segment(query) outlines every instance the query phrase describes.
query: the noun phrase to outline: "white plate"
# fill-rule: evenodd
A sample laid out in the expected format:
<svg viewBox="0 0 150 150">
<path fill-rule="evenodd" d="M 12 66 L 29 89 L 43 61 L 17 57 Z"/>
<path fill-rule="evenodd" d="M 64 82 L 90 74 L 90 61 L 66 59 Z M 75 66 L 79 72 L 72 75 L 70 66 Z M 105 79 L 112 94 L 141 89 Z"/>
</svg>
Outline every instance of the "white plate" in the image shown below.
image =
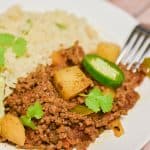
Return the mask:
<svg viewBox="0 0 150 150">
<path fill-rule="evenodd" d="M 115 42 L 118 42 L 121 46 L 125 42 L 126 38 L 137 23 L 133 18 L 118 8 L 102 0 L 0 0 L 0 13 L 4 11 L 9 7 L 15 4 L 20 4 L 25 10 L 39 11 L 52 10 L 57 8 L 66 10 L 66 11 L 74 13 L 79 16 L 86 17 L 91 25 L 93 25 L 105 38 Z M 89 150 L 139 150 L 150 138 L 150 117 L 147 115 L 150 114 L 150 108 L 149 110 L 150 104 L 149 96 L 150 88 L 150 82 L 147 78 L 138 90 L 141 95 L 141 99 L 137 103 L 135 107 L 129 112 L 128 116 L 122 118 L 125 131 L 125 133 L 122 137 L 118 138 L 113 136 L 112 132 L 106 132 L 97 139 L 95 143 L 90 145 Z M 0 144 L 0 150 L 9 150 L 14 149 L 4 144 Z"/>
</svg>

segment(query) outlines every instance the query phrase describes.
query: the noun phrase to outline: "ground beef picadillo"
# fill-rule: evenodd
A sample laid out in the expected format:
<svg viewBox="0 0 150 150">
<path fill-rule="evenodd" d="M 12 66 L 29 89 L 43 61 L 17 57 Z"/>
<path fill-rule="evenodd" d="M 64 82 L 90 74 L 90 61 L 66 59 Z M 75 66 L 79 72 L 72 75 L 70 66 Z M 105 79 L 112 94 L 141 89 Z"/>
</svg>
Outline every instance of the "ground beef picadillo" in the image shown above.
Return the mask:
<svg viewBox="0 0 150 150">
<path fill-rule="evenodd" d="M 25 115 L 27 108 L 36 101 L 39 100 L 42 106 L 44 113 L 43 119 L 38 120 L 34 120 L 34 121 L 38 129 L 34 130 L 26 127 L 26 137 L 25 148 L 29 149 L 36 148 L 47 150 L 63 149 L 70 150 L 75 147 L 79 150 L 85 150 L 90 143 L 94 142 L 97 137 L 99 136 L 101 128 L 107 128 L 110 122 L 118 118 L 122 115 L 126 115 L 129 109 L 134 106 L 139 97 L 138 93 L 134 91 L 134 88 L 140 84 L 144 77 L 144 74 L 140 71 L 134 74 L 126 69 L 123 65 L 119 65 L 125 74 L 125 81 L 122 86 L 116 89 L 116 94 L 114 102 L 112 111 L 110 113 L 102 114 L 91 114 L 87 116 L 82 116 L 78 114 L 70 112 L 70 109 L 74 108 L 76 105 L 84 103 L 84 97 L 77 96 L 71 100 L 67 101 L 62 98 L 56 90 L 53 84 L 53 76 L 54 72 L 61 67 L 76 65 L 81 65 L 81 62 L 84 55 L 83 49 L 76 44 L 72 48 L 66 49 L 60 51 L 62 57 L 60 66 L 52 65 L 43 66 L 43 65 L 38 66 L 35 72 L 30 73 L 26 78 L 20 78 L 13 93 L 8 97 L 4 100 L 6 113 L 10 113 L 20 117 L 21 115 Z M 103 86 L 99 85 L 95 80 L 94 84 L 99 86 L 103 90 Z"/>
</svg>

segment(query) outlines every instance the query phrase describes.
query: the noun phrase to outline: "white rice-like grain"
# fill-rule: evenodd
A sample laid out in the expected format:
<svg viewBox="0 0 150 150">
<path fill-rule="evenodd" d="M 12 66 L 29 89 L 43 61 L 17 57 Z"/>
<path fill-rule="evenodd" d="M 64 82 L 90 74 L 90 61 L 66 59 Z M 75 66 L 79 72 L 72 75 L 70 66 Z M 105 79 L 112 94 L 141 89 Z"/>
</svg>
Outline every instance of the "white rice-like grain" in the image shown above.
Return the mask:
<svg viewBox="0 0 150 150">
<path fill-rule="evenodd" d="M 27 50 L 27 56 L 16 58 L 15 54 L 13 53 L 11 49 L 7 50 L 5 57 L 6 61 L 6 70 L 0 73 L 5 79 L 6 84 L 4 97 L 8 96 L 12 92 L 12 88 L 15 88 L 15 86 L 19 77 L 23 77 L 25 76 L 36 68 L 38 64 L 50 64 L 51 62 L 50 56 L 52 51 L 58 49 L 61 43 L 65 47 L 71 46 L 74 42 L 78 40 L 81 46 L 86 50 L 95 50 L 96 46 L 100 40 L 100 39 L 96 31 L 89 25 L 85 19 L 79 18 L 72 14 L 68 14 L 67 12 L 58 10 L 50 12 L 41 13 L 29 12 L 25 12 L 17 6 L 11 8 L 6 12 L 0 15 L 0 33 L 11 33 L 17 36 L 22 37 L 26 39 L 28 43 Z M 56 25 L 57 23 L 66 25 L 66 29 L 61 29 Z M 28 32 L 28 34 L 23 34 L 24 30 Z M 27 23 L 27 20 L 30 20 L 30 23 Z"/>
</svg>

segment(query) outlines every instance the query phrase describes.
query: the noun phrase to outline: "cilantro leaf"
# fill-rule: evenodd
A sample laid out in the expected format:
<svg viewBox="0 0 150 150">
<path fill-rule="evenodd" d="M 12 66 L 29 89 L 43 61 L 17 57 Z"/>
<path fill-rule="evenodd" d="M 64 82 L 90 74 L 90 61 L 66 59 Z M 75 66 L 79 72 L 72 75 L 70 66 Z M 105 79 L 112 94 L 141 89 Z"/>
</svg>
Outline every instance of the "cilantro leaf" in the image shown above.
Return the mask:
<svg viewBox="0 0 150 150">
<path fill-rule="evenodd" d="M 30 26 L 32 26 L 32 21 L 29 17 L 26 21 L 26 23 Z"/>
<path fill-rule="evenodd" d="M 100 112 L 100 107 L 99 98 L 101 95 L 101 93 L 99 89 L 97 88 L 95 88 L 90 91 L 90 92 L 87 96 L 85 100 L 85 102 L 86 106 L 92 110 L 93 111 L 97 113 L 99 110 Z"/>
<path fill-rule="evenodd" d="M 21 118 L 20 119 L 24 126 L 30 127 L 31 129 L 35 130 L 36 128 L 35 124 L 33 123 L 30 117 L 25 116 L 21 116 Z"/>
<path fill-rule="evenodd" d="M 33 121 L 32 122 L 32 118 L 41 119 L 44 113 L 42 110 L 42 106 L 41 105 L 38 101 L 36 102 L 32 105 L 28 107 L 26 115 L 20 117 L 20 119 L 24 126 L 26 126 L 32 128 L 34 131 L 36 128 L 36 127 Z"/>
<path fill-rule="evenodd" d="M 43 113 L 41 104 L 37 101 L 37 103 L 36 101 L 33 105 L 29 106 L 28 110 L 27 111 L 27 116 L 31 118 L 35 118 L 38 119 L 42 118 L 42 117 L 44 113 Z"/>
<path fill-rule="evenodd" d="M 32 20 L 30 18 L 26 20 L 26 24 L 25 28 L 21 31 L 22 34 L 27 35 L 28 35 L 33 25 Z"/>
<path fill-rule="evenodd" d="M 5 65 L 5 54 L 4 56 L 5 52 L 5 49 L 0 47 L 0 68 L 3 68 Z"/>
<path fill-rule="evenodd" d="M 65 24 L 60 23 L 56 23 L 56 26 L 60 29 L 65 30 L 67 28 Z"/>
<path fill-rule="evenodd" d="M 9 33 L 0 33 L 0 71 L 1 69 L 3 70 L 4 65 L 5 67 L 5 52 L 6 52 L 8 48 L 12 48 L 14 53 L 15 53 L 17 57 L 23 56 L 25 53 L 27 49 L 27 41 L 23 38 L 17 38 L 13 35 Z"/>
<path fill-rule="evenodd" d="M 87 98 L 86 101 L 86 103 L 85 103 L 88 108 L 92 110 L 92 111 L 96 113 L 100 111 L 100 105 L 98 99 L 94 99 L 93 97 L 93 99 Z"/>
<path fill-rule="evenodd" d="M 103 96 L 102 95 L 100 99 L 99 103 L 100 101 L 100 106 L 103 112 L 103 113 L 110 112 L 111 111 L 113 104 L 112 106 L 113 102 L 113 99 L 111 95 L 104 95 Z"/>
<path fill-rule="evenodd" d="M 11 34 L 7 33 L 0 33 L 0 46 L 4 47 L 8 47 L 12 45 L 15 39 L 15 36 Z"/>
<path fill-rule="evenodd" d="M 85 100 L 85 102 L 86 106 L 92 110 L 93 111 L 97 113 L 98 111 L 102 110 L 104 114 L 105 113 L 111 111 L 112 107 L 113 99 L 111 95 L 105 95 L 100 91 L 101 90 L 97 88 L 93 88 L 87 96 Z"/>
<path fill-rule="evenodd" d="M 12 47 L 13 51 L 16 55 L 18 57 L 23 56 L 25 53 L 27 49 L 27 41 L 23 38 L 17 38 L 15 42 L 14 42 Z"/>
</svg>

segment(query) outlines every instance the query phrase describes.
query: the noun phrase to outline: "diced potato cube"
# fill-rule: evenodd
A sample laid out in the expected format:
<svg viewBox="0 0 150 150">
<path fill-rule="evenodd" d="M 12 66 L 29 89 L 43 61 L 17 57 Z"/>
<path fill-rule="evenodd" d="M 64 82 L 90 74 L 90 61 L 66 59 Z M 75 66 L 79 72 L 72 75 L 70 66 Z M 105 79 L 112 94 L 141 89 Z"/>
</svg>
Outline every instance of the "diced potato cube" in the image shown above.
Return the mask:
<svg viewBox="0 0 150 150">
<path fill-rule="evenodd" d="M 89 78 L 88 79 L 85 75 L 80 69 L 78 66 L 72 66 L 74 67 L 70 67 L 64 68 L 55 72 L 54 78 L 54 82 L 57 89 L 63 97 L 63 98 L 68 100 L 69 99 L 75 96 L 79 93 L 86 89 L 86 88 L 92 84 L 92 82 Z"/>
<path fill-rule="evenodd" d="M 7 139 L 7 140 L 20 146 L 23 146 L 25 142 L 25 130 L 22 124 L 19 119 L 18 117 L 17 119 L 17 117 L 10 114 L 8 114 L 4 116 L 0 121 L 0 125 L 1 133 L 0 131 L 1 136 Z"/>
<path fill-rule="evenodd" d="M 102 57 L 110 61 L 115 62 L 117 59 L 120 53 L 120 47 L 118 45 L 111 43 L 103 42 L 99 44 L 98 43 L 97 50 L 97 54 Z"/>
</svg>

